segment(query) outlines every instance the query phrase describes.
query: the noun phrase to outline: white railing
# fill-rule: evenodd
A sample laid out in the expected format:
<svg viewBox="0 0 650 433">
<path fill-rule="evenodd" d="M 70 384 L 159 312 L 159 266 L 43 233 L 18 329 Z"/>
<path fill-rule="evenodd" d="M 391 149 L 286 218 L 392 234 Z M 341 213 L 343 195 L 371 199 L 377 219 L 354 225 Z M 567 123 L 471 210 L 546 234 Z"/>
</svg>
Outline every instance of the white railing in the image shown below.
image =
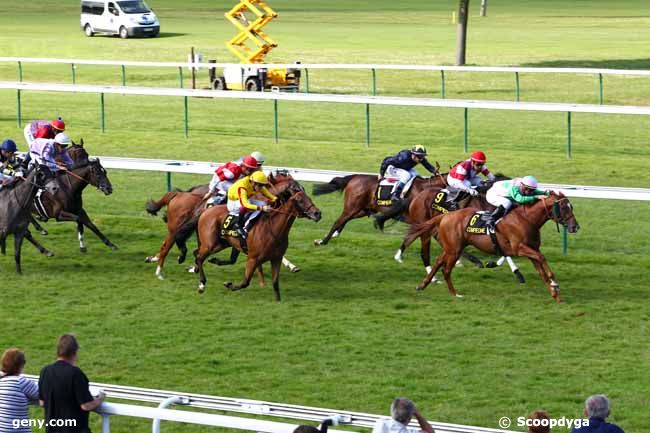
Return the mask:
<svg viewBox="0 0 650 433">
<path fill-rule="evenodd" d="M 111 157 L 99 156 L 104 168 L 165 172 L 170 173 L 182 173 L 211 175 L 217 166 L 223 163 L 215 163 L 195 161 L 166 160 Z M 544 183 L 539 187 L 560 191 L 570 197 L 629 200 L 650 201 L 650 189 L 598 186 L 573 185 L 561 184 L 550 184 Z M 288 167 L 269 167 L 264 168 L 268 172 L 279 169 L 287 170 L 297 181 L 328 182 L 335 177 L 340 177 L 355 174 L 378 174 L 376 173 L 363 173 Z"/>
<path fill-rule="evenodd" d="M 271 68 L 326 69 L 371 70 L 396 70 L 480 72 L 533 73 L 557 73 L 614 75 L 629 76 L 650 76 L 650 70 L 631 70 L 596 68 L 561 68 L 504 66 L 500 67 L 472 66 L 406 65 L 392 64 L 342 64 L 302 63 L 270 63 L 268 64 L 256 64 L 256 66 Z M 0 57 L 0 62 L 43 63 L 53 64 L 123 66 L 156 67 L 176 67 L 202 69 L 229 67 L 239 67 L 246 66 L 239 63 L 203 63 L 181 62 L 151 62 L 116 60 L 68 59 L 42 58 L 12 57 Z"/>
<path fill-rule="evenodd" d="M 372 414 L 252 400 L 159 390 L 98 383 L 91 383 L 92 387 L 101 388 L 110 399 L 137 401 L 144 403 L 162 403 L 180 397 L 183 406 L 195 408 L 247 414 L 251 415 L 320 422 L 330 416 L 339 415 L 346 425 L 359 428 L 370 429 L 374 426 L 377 420 L 385 417 Z M 109 417 L 117 415 L 223 427 L 266 433 L 292 433 L 298 424 L 213 414 L 202 412 L 195 412 L 117 403 L 104 402 L 97 411 L 103 418 L 103 433 L 108 433 L 110 428 Z M 431 422 L 432 427 L 439 433 L 515 433 L 504 430 L 437 422 Z M 34 381 L 38 381 L 38 376 L 24 375 Z M 344 431 L 327 429 L 333 433 L 347 433 Z M 410 425 L 417 429 L 418 425 L 414 420 Z"/>
</svg>

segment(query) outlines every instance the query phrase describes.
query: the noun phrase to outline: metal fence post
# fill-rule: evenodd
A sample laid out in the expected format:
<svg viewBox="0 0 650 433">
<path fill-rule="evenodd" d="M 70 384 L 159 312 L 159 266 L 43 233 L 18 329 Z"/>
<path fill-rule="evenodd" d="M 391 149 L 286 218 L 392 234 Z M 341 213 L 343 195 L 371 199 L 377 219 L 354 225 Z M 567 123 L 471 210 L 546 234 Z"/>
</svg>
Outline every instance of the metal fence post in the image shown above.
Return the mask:
<svg viewBox="0 0 650 433">
<path fill-rule="evenodd" d="M 305 70 L 305 93 L 309 94 L 310 91 L 309 86 L 309 71 L 307 67 Z"/>
<path fill-rule="evenodd" d="M 598 74 L 599 78 L 599 104 L 602 105 L 603 103 L 603 80 L 602 73 L 600 73 Z"/>
<path fill-rule="evenodd" d="M 17 120 L 19 129 L 22 125 L 21 103 L 21 90 L 17 88 Z"/>
<path fill-rule="evenodd" d="M 104 93 L 100 93 L 100 120 L 101 132 L 104 133 L 105 131 L 105 108 Z"/>
<path fill-rule="evenodd" d="M 102 433 L 110 433 L 110 424 L 109 415 L 103 415 L 102 413 Z"/>
<path fill-rule="evenodd" d="M 571 159 L 571 112 L 567 112 L 567 159 Z"/>
<path fill-rule="evenodd" d="M 375 96 L 376 96 L 376 72 L 375 68 L 372 68 L 372 95 Z"/>
<path fill-rule="evenodd" d="M 73 63 L 71 63 L 71 68 L 72 84 L 75 85 L 76 83 L 76 79 L 75 64 Z"/>
<path fill-rule="evenodd" d="M 370 113 L 369 104 L 365 104 L 365 108 L 366 126 L 366 147 L 370 147 Z"/>
<path fill-rule="evenodd" d="M 184 87 L 183 80 L 183 72 L 182 67 L 179 67 L 179 72 L 180 88 L 182 89 Z"/>
<path fill-rule="evenodd" d="M 123 65 L 121 65 L 122 81 L 122 86 L 126 86 L 126 77 L 125 66 Z"/>
<path fill-rule="evenodd" d="M 442 99 L 445 99 L 445 75 L 444 70 L 441 70 L 441 95 Z"/>
<path fill-rule="evenodd" d="M 563 227 L 563 231 L 562 248 L 563 254 L 565 257 L 568 253 L 568 249 L 567 232 L 567 228 L 565 227 Z"/>
<path fill-rule="evenodd" d="M 468 151 L 468 108 L 464 108 L 464 152 L 467 153 Z"/>
<path fill-rule="evenodd" d="M 278 100 L 274 99 L 274 141 L 277 145 L 278 141 Z"/>
<path fill-rule="evenodd" d="M 172 188 L 172 174 L 171 172 L 167 172 L 166 174 L 167 184 L 167 192 L 170 192 Z"/>
<path fill-rule="evenodd" d="M 520 102 L 520 85 L 519 76 L 519 72 L 515 72 L 516 84 L 516 101 L 519 102 Z"/>
<path fill-rule="evenodd" d="M 22 62 L 20 61 L 18 61 L 18 72 L 19 82 L 22 82 L 23 80 Z"/>
<path fill-rule="evenodd" d="M 188 110 L 188 98 L 186 95 L 184 98 L 184 126 L 185 138 L 188 138 L 189 134 L 188 115 L 189 115 Z"/>
</svg>

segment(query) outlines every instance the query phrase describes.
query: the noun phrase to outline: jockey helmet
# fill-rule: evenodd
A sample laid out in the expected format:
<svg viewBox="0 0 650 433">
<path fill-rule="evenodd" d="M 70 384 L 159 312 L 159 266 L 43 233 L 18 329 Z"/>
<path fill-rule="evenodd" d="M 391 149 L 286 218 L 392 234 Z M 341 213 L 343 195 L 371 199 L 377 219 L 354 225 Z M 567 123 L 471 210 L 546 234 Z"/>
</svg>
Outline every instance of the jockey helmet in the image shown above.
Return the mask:
<svg viewBox="0 0 650 433">
<path fill-rule="evenodd" d="M 16 152 L 17 148 L 17 147 L 14 141 L 10 139 L 7 139 L 3 141 L 1 146 L 0 149 L 5 151 L 8 152 Z"/>
<path fill-rule="evenodd" d="M 69 136 L 62 132 L 56 135 L 54 139 L 54 142 L 64 147 L 66 147 L 71 144 L 71 140 Z"/>
<path fill-rule="evenodd" d="M 268 184 L 268 180 L 266 175 L 261 171 L 255 171 L 250 177 L 251 181 L 260 184 L 264 185 Z"/>
<path fill-rule="evenodd" d="M 251 153 L 251 156 L 256 159 L 258 167 L 263 165 L 265 162 L 265 157 L 262 153 L 258 151 L 255 151 Z"/>
<path fill-rule="evenodd" d="M 258 162 L 254 157 L 249 155 L 243 158 L 242 163 L 243 166 L 253 169 L 256 169 L 258 166 Z"/>
<path fill-rule="evenodd" d="M 486 162 L 486 157 L 485 153 L 479 150 L 480 151 L 476 151 L 471 154 L 471 160 L 475 162 L 481 163 L 481 164 Z"/>
<path fill-rule="evenodd" d="M 58 117 L 58 118 L 51 122 L 52 127 L 60 131 L 64 131 L 65 129 L 65 124 L 62 118 L 60 117 Z"/>
<path fill-rule="evenodd" d="M 427 155 L 427 152 L 425 147 L 421 145 L 415 145 L 411 150 L 412 154 L 423 157 Z"/>
<path fill-rule="evenodd" d="M 524 177 L 520 180 L 520 184 L 528 188 L 532 189 L 536 189 L 538 186 L 538 182 L 536 178 L 532 176 L 529 175 Z"/>
</svg>

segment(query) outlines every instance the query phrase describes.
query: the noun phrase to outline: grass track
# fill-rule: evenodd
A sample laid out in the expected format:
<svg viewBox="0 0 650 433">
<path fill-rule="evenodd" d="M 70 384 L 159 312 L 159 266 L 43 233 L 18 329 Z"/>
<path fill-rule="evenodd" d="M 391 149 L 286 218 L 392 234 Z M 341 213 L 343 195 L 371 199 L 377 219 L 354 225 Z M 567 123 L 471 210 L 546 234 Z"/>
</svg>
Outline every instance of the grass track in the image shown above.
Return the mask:
<svg viewBox="0 0 650 433">
<path fill-rule="evenodd" d="M 170 259 L 165 282 L 159 282 L 142 259 L 157 249 L 164 233 L 162 222 L 145 214 L 143 201 L 163 194 L 164 175 L 111 171 L 115 192 L 110 198 L 91 190 L 85 195 L 92 218 L 121 249 L 113 254 L 88 233 L 89 253 L 79 254 L 72 224 L 49 224 L 51 235 L 43 240 L 57 255 L 49 260 L 24 247 L 24 277 L 14 278 L 11 257 L 0 260 L 6 283 L 0 309 L 0 347 L 15 345 L 26 349 L 30 374 L 51 360 L 56 335 L 75 330 L 82 343 L 81 365 L 92 380 L 386 414 L 389 399 L 402 394 L 413 397 L 430 419 L 495 427 L 499 416 L 519 417 L 541 407 L 555 416 L 580 417 L 583 397 L 604 391 L 614 400 L 613 419 L 627 431 L 647 432 L 649 337 L 647 207 L 646 203 L 574 200 L 582 232 L 569 239 L 569 256 L 561 257 L 560 238 L 551 224 L 544 229 L 544 251 L 560 281 L 567 304 L 555 305 L 527 262 L 518 260 L 529 282 L 520 288 L 506 270 L 457 269 L 453 277 L 465 300 L 453 300 L 440 285 L 418 294 L 413 289 L 422 276 L 416 250 L 409 250 L 404 266 L 390 260 L 405 228 L 396 225 L 380 236 L 366 219 L 355 221 L 328 247 L 316 250 L 310 241 L 322 236 L 339 213 L 342 199 L 335 194 L 316 199 L 325 219 L 318 224 L 300 220 L 292 233 L 289 256 L 305 270 L 299 274 L 281 273 L 283 303 L 273 304 L 271 290 L 253 286 L 240 293 L 226 293 L 220 282 L 241 278 L 242 265 L 208 270 L 208 293 L 200 298 L 195 293 L 197 282 Z M 190 101 L 190 139 L 182 138 L 182 100 L 107 96 L 107 134 L 98 133 L 99 103 L 95 96 L 24 93 L 24 119 L 63 114 L 74 137 L 84 136 L 92 154 L 222 161 L 255 148 L 267 153 L 271 165 L 374 171 L 383 156 L 421 141 L 444 166 L 462 158 L 462 111 L 380 107 L 372 110 L 372 145 L 364 148 L 363 108 L 337 105 L 280 104 L 280 144 L 272 144 L 272 109 L 269 104 L 202 100 Z M 641 1 L 509 2 L 490 4 L 487 19 L 470 18 L 469 61 L 475 64 L 649 68 L 650 60 L 644 58 L 650 16 Z M 471 111 L 470 146 L 488 151 L 492 169 L 515 175 L 533 173 L 546 182 L 649 187 L 646 117 L 574 115 L 574 159 L 565 160 L 565 116 L 560 114 Z M 282 15 L 268 30 L 280 43 L 272 61 L 452 64 L 454 36 L 449 16 L 456 2 L 342 2 L 276 2 L 271 3 Z M 149 40 L 87 39 L 78 29 L 78 1 L 15 4 L 0 16 L 0 55 L 155 60 L 183 60 L 192 44 L 209 58 L 228 59 L 223 43 L 233 32 L 219 15 L 231 2 L 191 1 L 180 14 L 174 1 L 152 0 L 168 37 Z M 521 76 L 523 100 L 596 103 L 597 80 L 593 77 L 525 75 Z M 450 74 L 448 98 L 514 99 L 514 78 L 507 75 Z M 440 75 L 378 74 L 379 94 L 439 95 Z M 648 105 L 650 81 L 638 78 L 605 78 L 606 103 Z M 368 74 L 313 72 L 310 78 L 316 91 L 369 93 Z M 128 84 L 178 86 L 175 71 L 128 69 Z M 0 92 L 0 136 L 22 137 L 15 121 L 15 93 Z M 70 82 L 69 68 L 26 65 L 25 80 Z M 120 83 L 120 70 L 85 67 L 76 70 L 79 83 Z M 147 424 L 128 419 L 114 419 L 114 432 L 145 431 Z M 174 175 L 174 184 L 185 187 L 208 180 L 197 176 Z M 0 80 L 16 80 L 16 65 L 0 65 Z M 173 431 L 200 432 L 208 429 L 178 425 Z"/>
</svg>

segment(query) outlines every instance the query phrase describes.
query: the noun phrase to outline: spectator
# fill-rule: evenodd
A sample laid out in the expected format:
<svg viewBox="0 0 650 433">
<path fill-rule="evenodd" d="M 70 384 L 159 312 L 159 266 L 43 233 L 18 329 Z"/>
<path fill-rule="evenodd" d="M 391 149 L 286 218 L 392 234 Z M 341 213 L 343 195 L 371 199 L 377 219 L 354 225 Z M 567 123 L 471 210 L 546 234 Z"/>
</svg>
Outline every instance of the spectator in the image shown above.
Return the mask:
<svg viewBox="0 0 650 433">
<path fill-rule="evenodd" d="M 533 421 L 528 427 L 528 433 L 550 433 L 550 418 L 547 412 L 543 411 L 535 411 L 527 418 Z M 540 420 L 541 421 L 534 422 L 536 420 Z M 543 422 L 542 420 L 547 420 Z"/>
<path fill-rule="evenodd" d="M 29 419 L 28 406 L 30 402 L 37 403 L 38 399 L 38 387 L 33 381 L 21 376 L 21 374 L 26 363 L 25 354 L 17 348 L 10 348 L 4 352 L 1 361 L 2 370 L 0 373 L 0 433 L 10 432 L 17 433 L 31 433 L 31 429 L 28 425 Z"/>
<path fill-rule="evenodd" d="M 624 433 L 624 431 L 616 425 L 605 422 L 610 413 L 610 403 L 608 398 L 604 395 L 592 395 L 585 402 L 584 415 L 589 418 L 589 425 L 573 429 L 573 433 Z"/>
<path fill-rule="evenodd" d="M 89 411 L 96 409 L 102 402 L 105 396 L 103 391 L 94 399 L 89 390 L 89 382 L 85 374 L 76 365 L 78 357 L 79 346 L 74 335 L 70 334 L 64 334 L 58 339 L 57 348 L 57 361 L 44 367 L 41 372 L 39 380 L 39 397 L 45 409 L 45 418 L 48 425 L 53 420 L 75 420 L 75 426 L 46 428 L 46 433 L 91 433 L 88 424 Z"/>
<path fill-rule="evenodd" d="M 377 420 L 372 433 L 417 433 L 421 432 L 430 433 L 435 433 L 434 430 L 424 417 L 420 413 L 412 401 L 405 398 L 396 398 L 391 405 L 391 420 L 381 419 Z M 421 430 L 407 427 L 413 417 L 417 418 Z"/>
</svg>

